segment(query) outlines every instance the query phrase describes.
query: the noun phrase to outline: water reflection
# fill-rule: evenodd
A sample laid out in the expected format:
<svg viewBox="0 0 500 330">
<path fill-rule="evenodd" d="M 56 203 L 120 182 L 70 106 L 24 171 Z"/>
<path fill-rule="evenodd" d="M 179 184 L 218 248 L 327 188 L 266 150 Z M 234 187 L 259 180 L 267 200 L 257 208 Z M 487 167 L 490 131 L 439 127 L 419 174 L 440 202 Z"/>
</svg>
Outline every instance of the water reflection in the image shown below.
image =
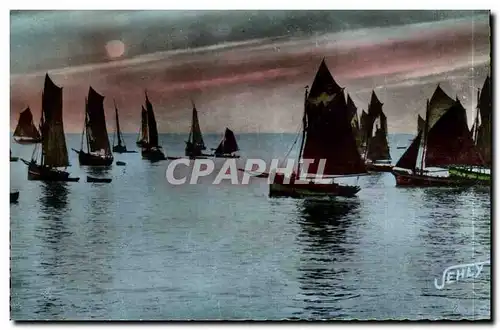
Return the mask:
<svg viewBox="0 0 500 330">
<path fill-rule="evenodd" d="M 68 228 L 66 222 L 70 216 L 67 209 L 68 199 L 68 193 L 67 184 L 63 182 L 42 182 L 42 193 L 39 200 L 41 209 L 40 226 L 36 231 L 36 235 L 40 240 L 40 249 L 41 247 L 40 260 L 41 271 L 45 282 L 40 284 L 40 294 L 36 302 L 36 309 L 35 313 L 40 314 L 41 318 L 53 317 L 57 318 L 63 312 L 63 304 L 57 293 L 63 266 L 64 258 L 61 256 L 64 252 L 68 239 L 72 234 Z"/>
<path fill-rule="evenodd" d="M 359 201 L 323 201 L 306 200 L 299 206 L 300 214 L 299 224 L 303 232 L 298 235 L 299 243 L 302 247 L 302 255 L 299 270 L 300 275 L 298 280 L 301 284 L 300 288 L 302 292 L 306 317 L 323 318 L 330 318 L 341 315 L 342 309 L 339 301 L 355 297 L 355 293 L 349 293 L 350 289 L 343 286 L 343 280 L 348 271 L 344 263 L 354 252 L 352 246 L 353 236 L 348 240 L 347 232 L 358 213 Z"/>
<path fill-rule="evenodd" d="M 86 169 L 86 173 L 92 176 L 104 177 L 104 176 L 108 175 L 111 169 L 111 167 L 109 166 L 87 166 Z"/>
</svg>

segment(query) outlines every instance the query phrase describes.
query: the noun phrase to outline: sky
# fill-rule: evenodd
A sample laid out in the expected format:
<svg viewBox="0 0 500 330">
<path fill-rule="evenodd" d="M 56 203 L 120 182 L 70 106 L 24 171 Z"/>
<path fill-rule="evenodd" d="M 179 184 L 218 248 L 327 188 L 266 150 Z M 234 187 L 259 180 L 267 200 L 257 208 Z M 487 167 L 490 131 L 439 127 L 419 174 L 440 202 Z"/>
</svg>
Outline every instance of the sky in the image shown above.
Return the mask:
<svg viewBox="0 0 500 330">
<path fill-rule="evenodd" d="M 19 114 L 29 105 L 37 122 L 40 117 L 43 80 L 47 71 L 56 84 L 63 87 L 64 121 L 66 133 L 80 133 L 83 127 L 85 99 L 90 85 L 105 98 L 105 109 L 109 132 L 115 128 L 113 100 L 118 106 L 122 131 L 139 132 L 140 111 L 146 89 L 155 111 L 159 132 L 189 132 L 191 116 L 191 99 L 195 102 L 202 132 L 219 133 L 228 127 L 237 132 L 296 132 L 300 125 L 303 108 L 304 87 L 310 84 L 323 57 L 337 82 L 351 96 L 358 108 L 358 113 L 367 108 L 372 89 L 384 104 L 383 108 L 388 118 L 389 133 L 416 133 L 417 114 L 425 115 L 426 98 L 430 98 L 438 83 L 453 98 L 458 97 L 468 112 L 470 127 L 478 91 L 489 72 L 490 53 L 489 34 L 489 12 L 484 11 L 122 11 L 11 11 L 10 40 L 11 130 L 15 128 Z"/>
</svg>

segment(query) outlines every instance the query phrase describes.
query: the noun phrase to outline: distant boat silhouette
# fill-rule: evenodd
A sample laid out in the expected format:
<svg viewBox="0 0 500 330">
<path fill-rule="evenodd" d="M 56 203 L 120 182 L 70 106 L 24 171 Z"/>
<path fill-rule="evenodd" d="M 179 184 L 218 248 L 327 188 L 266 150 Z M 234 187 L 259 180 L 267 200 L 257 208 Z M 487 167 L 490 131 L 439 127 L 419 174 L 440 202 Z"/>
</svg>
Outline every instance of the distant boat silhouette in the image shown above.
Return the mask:
<svg viewBox="0 0 500 330">
<path fill-rule="evenodd" d="M 214 153 L 215 157 L 220 158 L 239 158 L 241 156 L 233 154 L 239 150 L 234 133 L 228 128 L 226 128 L 224 135 L 220 143 L 216 149 Z"/>
<path fill-rule="evenodd" d="M 19 195 L 20 194 L 18 190 L 17 192 L 11 192 L 10 195 L 10 203 L 14 203 L 18 201 Z"/>
<path fill-rule="evenodd" d="M 138 147 L 142 147 L 146 142 L 148 134 L 148 127 L 147 112 L 142 105 L 141 116 L 141 126 L 140 131 L 138 135 L 138 140 L 137 138 L 136 144 Z"/>
<path fill-rule="evenodd" d="M 446 177 L 430 175 L 426 167 L 444 167 L 456 165 L 480 166 L 484 164 L 471 136 L 467 123 L 466 111 L 458 99 L 454 100 L 445 93 L 438 85 L 431 99 L 427 101 L 425 124 L 411 144 L 396 164 L 392 172 L 396 179 L 396 185 L 401 186 L 457 186 L 475 184 L 470 180 L 450 176 Z M 417 163 L 420 158 L 420 164 Z"/>
<path fill-rule="evenodd" d="M 347 106 L 342 88 L 334 80 L 323 59 L 317 72 L 310 91 L 305 93 L 302 135 L 299 157 L 299 165 L 291 177 L 289 183 L 285 183 L 285 175 L 281 173 L 276 173 L 273 181 L 270 185 L 270 196 L 306 197 L 311 196 L 338 196 L 353 197 L 361 188 L 357 186 L 340 185 L 334 182 L 326 184 L 313 182 L 312 180 L 308 183 L 295 183 L 300 173 L 300 159 L 309 159 L 313 161 L 309 166 L 305 174 L 314 175 L 318 173 L 320 159 L 326 159 L 323 175 L 329 175 L 346 176 L 366 174 L 366 169 L 357 147 L 356 140 L 351 128 L 352 112 Z"/>
<path fill-rule="evenodd" d="M 12 153 L 10 149 L 10 162 L 17 162 L 19 158 L 17 157 L 12 157 Z"/>
<path fill-rule="evenodd" d="M 141 153 L 143 159 L 147 159 L 153 161 L 158 161 L 166 159 L 165 155 L 162 150 L 162 148 L 159 144 L 158 135 L 157 125 L 154 114 L 152 105 L 148 98 L 147 92 L 145 92 L 146 103 L 147 119 L 147 133 L 148 133 L 143 141 Z"/>
<path fill-rule="evenodd" d="M 24 144 L 41 143 L 41 136 L 39 132 L 35 126 L 33 122 L 33 117 L 31 111 L 28 106 L 19 116 L 19 120 L 13 135 L 15 142 L 20 144 Z"/>
<path fill-rule="evenodd" d="M 55 85 L 46 73 L 42 98 L 42 113 L 41 124 L 42 150 L 40 154 L 40 165 L 36 162 L 37 154 L 37 147 L 36 145 L 30 162 L 22 159 L 23 162 L 28 165 L 28 180 L 55 181 L 78 181 L 80 178 L 70 178 L 68 172 L 57 169 L 62 167 L 66 168 L 69 164 L 68 155 L 63 125 L 62 88 Z"/>
<path fill-rule="evenodd" d="M 136 153 L 136 151 L 127 151 L 127 148 L 124 141 L 120 128 L 119 120 L 118 111 L 115 100 L 114 102 L 115 112 L 115 116 L 116 130 L 114 136 L 115 138 L 115 135 L 118 141 L 118 144 L 113 146 L 113 152 L 118 153 Z M 114 143 L 114 137 L 113 139 L 113 145 Z"/>
<path fill-rule="evenodd" d="M 203 154 L 202 151 L 206 149 L 203 139 L 199 123 L 196 106 L 192 101 L 192 116 L 191 127 L 188 139 L 186 142 L 185 155 L 191 158 L 207 157 L 213 155 L 207 154 Z"/>
<path fill-rule="evenodd" d="M 391 159 L 388 142 L 387 133 L 387 118 L 382 109 L 383 103 L 379 100 L 374 91 L 372 91 L 371 99 L 369 104 L 367 117 L 365 123 L 365 141 L 366 148 L 364 157 L 366 162 L 367 170 L 377 172 L 389 172 L 392 170 Z"/>
<path fill-rule="evenodd" d="M 112 164 L 113 160 L 106 125 L 104 109 L 104 96 L 100 95 L 91 87 L 89 87 L 88 98 L 86 99 L 85 122 L 84 129 L 82 133 L 81 146 L 80 151 L 73 149 L 79 156 L 79 161 L 80 165 L 91 166 L 108 166 Z M 86 139 L 87 152 L 84 151 L 84 135 Z"/>
</svg>

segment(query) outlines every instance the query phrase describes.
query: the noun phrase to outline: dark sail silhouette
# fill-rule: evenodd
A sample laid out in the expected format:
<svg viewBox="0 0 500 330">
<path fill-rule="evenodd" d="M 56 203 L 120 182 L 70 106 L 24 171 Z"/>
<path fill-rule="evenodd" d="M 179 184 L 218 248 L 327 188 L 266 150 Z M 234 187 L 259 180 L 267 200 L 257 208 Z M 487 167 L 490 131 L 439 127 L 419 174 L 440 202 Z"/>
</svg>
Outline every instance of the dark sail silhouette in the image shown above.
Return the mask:
<svg viewBox="0 0 500 330">
<path fill-rule="evenodd" d="M 361 153 L 362 141 L 359 119 L 357 113 L 357 108 L 355 104 L 351 98 L 349 94 L 347 94 L 347 106 L 349 109 L 351 113 L 351 125 L 356 141 L 359 150 Z"/>
<path fill-rule="evenodd" d="M 18 123 L 15 130 L 13 135 L 16 142 L 22 144 L 41 143 L 41 136 L 38 130 L 35 126 L 33 122 L 33 117 L 30 108 L 28 107 L 20 114 Z"/>
<path fill-rule="evenodd" d="M 196 105 L 192 102 L 193 109 L 192 110 L 192 118 L 190 131 L 188 140 L 186 143 L 185 151 L 185 155 L 190 157 L 207 156 L 202 154 L 202 150 L 207 150 L 203 140 L 202 133 L 200 127 L 197 112 Z"/>
<path fill-rule="evenodd" d="M 120 128 L 118 109 L 116 105 L 116 102 L 114 100 L 115 114 L 115 121 L 116 129 L 114 137 L 115 138 L 116 136 L 117 140 L 117 145 L 113 146 L 113 152 L 120 153 L 135 153 L 135 151 L 128 151 Z M 114 144 L 114 140 L 113 143 Z"/>
<path fill-rule="evenodd" d="M 448 186 L 470 184 L 469 180 L 462 180 L 453 176 L 445 177 L 427 175 L 426 167 L 447 167 L 451 165 L 481 165 L 483 161 L 473 143 L 467 123 L 466 111 L 458 99 L 454 100 L 447 95 L 438 85 L 430 101 L 428 101 L 424 128 L 399 160 L 393 172 L 396 178 L 397 185 L 423 186 Z M 403 168 L 407 170 L 398 169 Z"/>
<path fill-rule="evenodd" d="M 234 133 L 230 129 L 226 128 L 225 131 L 224 136 L 217 148 L 215 150 L 215 155 L 216 157 L 225 158 L 239 158 L 239 156 L 238 155 L 234 155 L 235 152 L 239 150 L 236 139 Z"/>
<path fill-rule="evenodd" d="M 419 115 L 418 114 L 417 129 L 417 133 L 423 130 L 425 126 L 425 120 Z"/>
<path fill-rule="evenodd" d="M 141 106 L 141 126 L 137 142 L 136 143 L 137 146 L 141 147 L 144 145 L 148 135 L 147 113 L 146 108 L 145 110 L 143 106 Z"/>
<path fill-rule="evenodd" d="M 476 119 L 475 132 L 475 142 L 479 151 L 481 154 L 486 166 L 491 168 L 492 160 L 491 148 L 492 132 L 492 108 L 491 85 L 491 80 L 488 75 L 481 90 L 478 94 L 478 103 L 477 107 L 478 119 L 480 118 L 480 122 Z"/>
<path fill-rule="evenodd" d="M 365 166 L 359 153 L 351 126 L 352 112 L 347 106 L 343 91 L 344 90 L 335 82 L 323 59 L 316 75 L 309 94 L 306 89 L 303 122 L 303 132 L 298 161 L 308 159 L 310 163 L 305 174 L 316 175 L 319 169 L 320 161 L 324 161 L 324 172 L 318 174 L 331 175 L 350 175 L 366 173 Z M 290 183 L 285 183 L 283 174 L 276 174 L 273 182 L 270 187 L 270 195 L 304 196 L 309 195 L 354 196 L 360 189 L 356 186 L 342 186 L 336 183 L 328 184 L 318 184 L 313 182 L 306 184 L 294 183 L 296 175 L 301 173 L 300 164 Z"/>
<path fill-rule="evenodd" d="M 365 154 L 366 150 L 366 142 L 368 134 L 369 121 L 369 117 L 367 113 L 363 110 L 362 111 L 360 118 L 360 130 L 358 139 L 362 140 L 361 141 L 361 154 Z"/>
<path fill-rule="evenodd" d="M 365 128 L 366 128 L 364 145 L 366 146 L 364 157 L 366 161 L 368 170 L 378 172 L 388 172 L 392 170 L 391 159 L 387 135 L 387 118 L 382 109 L 383 103 L 379 100 L 374 91 L 372 93 L 367 115 L 365 121 Z"/>
<path fill-rule="evenodd" d="M 148 97 L 147 92 L 145 92 L 147 121 L 147 134 L 142 146 L 141 153 L 143 158 L 153 161 L 165 160 L 166 159 L 165 155 L 162 150 L 162 148 L 159 144 L 157 125 L 152 105 Z"/>
<path fill-rule="evenodd" d="M 68 154 L 64 132 L 63 119 L 63 113 L 62 88 L 55 85 L 46 73 L 42 98 L 42 114 L 40 123 L 41 127 L 42 146 L 40 155 L 40 164 L 37 163 L 38 154 L 36 146 L 30 162 L 22 159 L 28 166 L 28 180 L 57 181 L 78 181 L 80 178 L 70 178 L 69 173 L 57 168 L 69 166 Z"/>
<path fill-rule="evenodd" d="M 93 166 L 108 166 L 112 164 L 114 158 L 112 154 L 107 131 L 104 109 L 104 97 L 98 93 L 90 86 L 86 101 L 85 124 L 82 134 L 81 149 L 79 150 L 73 149 L 79 156 L 80 165 Z M 86 146 L 87 151 L 84 151 L 84 146 Z M 86 137 L 84 142 L 84 136 Z"/>
</svg>

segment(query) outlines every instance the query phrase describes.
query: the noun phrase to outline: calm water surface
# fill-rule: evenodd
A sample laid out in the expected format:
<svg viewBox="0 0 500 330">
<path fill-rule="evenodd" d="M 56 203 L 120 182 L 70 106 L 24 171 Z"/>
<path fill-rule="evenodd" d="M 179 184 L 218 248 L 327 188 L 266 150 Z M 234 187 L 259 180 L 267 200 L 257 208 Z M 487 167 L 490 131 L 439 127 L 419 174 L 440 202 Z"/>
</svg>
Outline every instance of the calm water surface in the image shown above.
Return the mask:
<svg viewBox="0 0 500 330">
<path fill-rule="evenodd" d="M 434 287 L 434 281 L 451 265 L 490 260 L 490 188 L 397 188 L 390 172 L 352 179 L 363 188 L 354 199 L 323 200 L 269 199 L 267 182 L 263 179 L 250 180 L 250 185 L 210 184 L 216 173 L 197 185 L 171 186 L 165 179 L 166 161 L 152 164 L 141 159 L 140 154 L 117 154 L 114 159 L 126 161 L 126 167 L 113 166 L 106 171 L 80 167 L 75 153 L 70 150 L 71 174 L 80 177 L 79 183 L 49 184 L 27 180 L 27 167 L 21 162 L 11 163 L 11 189 L 20 191 L 19 203 L 11 205 L 11 317 L 16 320 L 41 319 L 181 319 L 269 319 L 482 319 L 490 317 L 490 267 L 486 266 L 478 278 L 450 284 L 440 291 Z M 244 164 L 245 157 L 284 157 L 295 135 L 237 135 L 242 154 L 239 164 Z M 160 139 L 169 156 L 183 155 L 185 135 L 162 135 Z M 390 140 L 394 163 L 404 151 L 395 147 L 409 145 L 409 135 L 393 135 Z M 34 146 L 11 143 L 12 154 L 29 160 Z M 86 183 L 86 174 L 114 178 L 111 184 Z M 68 149 L 80 147 L 80 135 L 67 135 Z M 204 135 L 208 147 L 216 147 L 220 135 Z M 125 136 L 129 149 L 135 149 L 135 134 Z"/>
</svg>

